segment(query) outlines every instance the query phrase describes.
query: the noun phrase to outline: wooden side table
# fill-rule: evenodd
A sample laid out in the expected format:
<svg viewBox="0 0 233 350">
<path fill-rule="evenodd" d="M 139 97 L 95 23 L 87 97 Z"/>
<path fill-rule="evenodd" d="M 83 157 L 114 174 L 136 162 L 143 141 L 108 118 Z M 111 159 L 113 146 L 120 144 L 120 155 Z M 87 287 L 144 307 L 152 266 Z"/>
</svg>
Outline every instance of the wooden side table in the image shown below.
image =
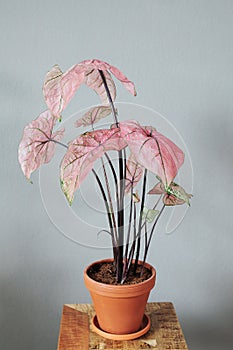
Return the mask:
<svg viewBox="0 0 233 350">
<path fill-rule="evenodd" d="M 61 320 L 59 337 L 57 350 L 92 350 L 96 349 L 103 350 L 125 350 L 138 349 L 142 350 L 146 349 L 163 350 L 169 349 L 173 350 L 188 349 L 173 304 L 169 302 L 160 302 L 156 303 L 148 303 L 146 309 L 146 314 L 151 318 L 151 328 L 149 332 L 140 338 L 128 341 L 114 341 L 103 338 L 92 331 L 91 320 L 94 314 L 94 309 L 92 305 L 88 304 L 68 304 L 63 306 L 63 311 Z"/>
</svg>

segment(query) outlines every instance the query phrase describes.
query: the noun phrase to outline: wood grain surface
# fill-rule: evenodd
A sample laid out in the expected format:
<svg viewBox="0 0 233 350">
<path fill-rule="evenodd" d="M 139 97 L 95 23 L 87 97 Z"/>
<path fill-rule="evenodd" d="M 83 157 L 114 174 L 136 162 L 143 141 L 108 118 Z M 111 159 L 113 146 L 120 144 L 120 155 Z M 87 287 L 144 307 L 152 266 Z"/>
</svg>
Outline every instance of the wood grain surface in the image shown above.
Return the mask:
<svg viewBox="0 0 233 350">
<path fill-rule="evenodd" d="M 148 303 L 146 309 L 146 313 L 151 319 L 151 329 L 147 334 L 138 339 L 127 341 L 114 341 L 103 338 L 92 331 L 91 319 L 95 313 L 92 305 L 88 304 L 72 304 L 64 305 L 61 322 L 58 346 L 57 350 L 92 350 L 96 349 L 103 350 L 125 350 L 138 349 L 142 350 L 146 349 L 171 350 L 188 349 L 185 339 L 174 308 L 173 304 L 169 302 L 161 302 L 157 303 Z"/>
</svg>

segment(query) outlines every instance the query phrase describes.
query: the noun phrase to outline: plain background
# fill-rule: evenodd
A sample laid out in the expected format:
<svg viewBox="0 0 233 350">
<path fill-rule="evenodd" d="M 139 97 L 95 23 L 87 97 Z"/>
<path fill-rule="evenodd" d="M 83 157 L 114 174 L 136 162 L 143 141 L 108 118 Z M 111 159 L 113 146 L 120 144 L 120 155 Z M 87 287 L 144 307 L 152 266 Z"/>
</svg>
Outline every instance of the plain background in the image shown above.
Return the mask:
<svg viewBox="0 0 233 350">
<path fill-rule="evenodd" d="M 41 88 L 45 73 L 57 62 L 65 70 L 84 59 L 97 58 L 107 61 L 118 67 L 135 82 L 138 92 L 136 100 L 120 88 L 119 100 L 134 102 L 157 110 L 173 123 L 182 136 L 190 153 L 194 171 L 194 195 L 191 208 L 174 234 L 170 235 L 162 234 L 154 241 L 149 260 L 159 270 L 157 286 L 150 296 L 152 301 L 173 301 L 190 349 L 195 350 L 232 349 L 233 303 L 233 236 L 232 207 L 233 141 L 232 136 L 233 118 L 233 2 L 225 0 L 213 1 L 203 0 L 91 1 L 34 1 L 0 1 L 1 63 L 0 67 L 1 145 L 1 212 L 0 257 L 0 348 L 6 350 L 20 349 L 47 350 L 56 349 L 62 305 L 66 303 L 91 302 L 83 283 L 83 268 L 92 261 L 110 255 L 110 251 L 90 248 L 76 244 L 62 235 L 51 222 L 41 201 L 38 174 L 33 177 L 34 185 L 30 187 L 21 172 L 17 159 L 17 150 L 24 126 L 45 109 Z M 91 93 L 86 91 L 78 101 L 80 109 L 89 106 Z"/>
</svg>

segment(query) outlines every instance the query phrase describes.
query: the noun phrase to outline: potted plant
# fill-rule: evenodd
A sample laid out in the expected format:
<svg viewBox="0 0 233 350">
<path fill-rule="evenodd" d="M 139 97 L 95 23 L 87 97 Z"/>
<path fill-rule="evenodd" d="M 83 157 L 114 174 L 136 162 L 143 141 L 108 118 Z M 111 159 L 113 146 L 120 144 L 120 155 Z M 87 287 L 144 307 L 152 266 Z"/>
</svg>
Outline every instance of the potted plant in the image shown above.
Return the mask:
<svg viewBox="0 0 233 350">
<path fill-rule="evenodd" d="M 112 76 L 113 74 L 132 95 L 136 95 L 134 84 L 119 70 L 107 63 L 95 59 L 84 61 L 73 66 L 64 74 L 56 64 L 47 74 L 42 88 L 48 109 L 26 126 L 19 147 L 19 161 L 24 174 L 29 181 L 33 172 L 52 159 L 57 146 L 66 147 L 66 153 L 61 162 L 60 171 L 61 188 L 71 206 L 74 199 L 74 194 L 88 175 L 92 174 L 98 186 L 105 205 L 108 224 L 107 231 L 111 240 L 113 254 L 112 258 L 96 262 L 87 267 L 84 274 L 85 284 L 89 288 L 94 304 L 97 316 L 93 321 L 96 329 L 110 337 L 117 335 L 124 337 L 134 338 L 148 330 L 149 319 L 145 320 L 144 326 L 140 329 L 144 316 L 145 307 L 149 294 L 155 283 L 156 275 L 155 269 L 146 262 L 148 251 L 156 225 L 166 206 L 188 204 L 191 196 L 173 180 L 184 161 L 184 154 L 181 149 L 152 126 L 145 126 L 134 120 L 120 122 L 114 103 L 116 96 L 116 89 Z M 82 83 L 85 84 L 96 92 L 101 100 L 101 104 L 92 108 L 76 122 L 76 127 L 84 126 L 88 129 L 66 145 L 62 141 L 65 130 L 57 127 L 62 117 L 62 113 Z M 112 113 L 113 120 L 110 128 L 98 128 L 98 122 Z M 147 195 L 157 195 L 153 208 L 146 208 Z M 148 171 L 154 174 L 154 187 L 148 191 L 147 185 Z M 102 176 L 94 168 L 97 158 L 101 162 Z M 110 153 L 115 150 L 117 157 L 117 166 L 113 163 Z M 126 195 L 129 199 L 129 205 L 125 206 Z M 111 187 L 109 176 L 114 180 Z"/>
</svg>

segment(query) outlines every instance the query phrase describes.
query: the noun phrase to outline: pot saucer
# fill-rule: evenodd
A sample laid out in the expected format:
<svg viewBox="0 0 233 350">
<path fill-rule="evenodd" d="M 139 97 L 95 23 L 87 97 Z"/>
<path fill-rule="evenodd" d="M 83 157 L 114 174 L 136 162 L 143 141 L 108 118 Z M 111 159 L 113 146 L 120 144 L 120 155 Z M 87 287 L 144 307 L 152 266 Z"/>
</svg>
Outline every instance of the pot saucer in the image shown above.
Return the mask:
<svg viewBox="0 0 233 350">
<path fill-rule="evenodd" d="M 145 314 L 144 314 L 141 326 L 139 330 L 139 331 L 133 333 L 127 334 L 115 334 L 106 332 L 101 329 L 98 322 L 96 314 L 92 319 L 92 322 L 93 330 L 98 334 L 105 338 L 113 340 L 132 340 L 138 338 L 143 335 L 147 333 L 149 331 L 151 324 L 150 318 Z"/>
</svg>

